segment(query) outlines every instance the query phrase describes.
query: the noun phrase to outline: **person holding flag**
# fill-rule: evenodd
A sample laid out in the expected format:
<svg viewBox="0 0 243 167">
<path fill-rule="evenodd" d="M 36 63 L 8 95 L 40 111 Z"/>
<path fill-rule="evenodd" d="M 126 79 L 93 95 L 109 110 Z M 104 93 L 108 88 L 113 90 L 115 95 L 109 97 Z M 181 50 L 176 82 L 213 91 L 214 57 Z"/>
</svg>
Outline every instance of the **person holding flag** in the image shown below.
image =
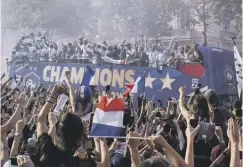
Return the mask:
<svg viewBox="0 0 243 167">
<path fill-rule="evenodd" d="M 80 86 L 76 91 L 75 96 L 76 101 L 75 108 L 75 112 L 80 114 L 78 115 L 80 116 L 84 116 L 91 112 L 92 110 L 92 86 L 94 82 L 94 77 L 95 73 L 93 69 L 89 66 L 87 64 L 87 67 L 86 67 L 82 82 Z"/>
<path fill-rule="evenodd" d="M 70 90 L 70 98 L 72 109 L 74 112 L 76 114 L 81 117 L 85 116 L 86 115 L 90 112 L 92 111 L 92 99 L 94 87 L 93 83 L 94 81 L 94 76 L 95 72 L 94 71 L 91 67 L 87 65 L 83 78 L 82 82 L 79 88 L 78 88 L 75 93 L 71 82 L 69 78 L 69 76 L 70 72 L 68 70 L 65 75 L 65 80 L 67 83 Z"/>
<path fill-rule="evenodd" d="M 137 94 L 144 94 L 145 92 L 145 76 L 146 72 L 144 70 L 143 74 L 140 75 L 136 80 L 133 87 L 132 88 L 130 92 L 130 93 Z"/>
<path fill-rule="evenodd" d="M 130 93 L 133 94 L 137 94 L 139 96 L 143 95 L 144 99 L 145 97 L 145 76 L 146 72 L 144 71 L 136 80 L 134 84 L 125 84 L 124 86 L 126 89 L 122 96 L 123 96 L 123 99 L 127 99 L 124 101 L 130 100 Z"/>
<path fill-rule="evenodd" d="M 92 125 L 90 133 L 90 137 L 97 137 L 116 138 L 120 138 L 123 133 L 125 128 L 124 129 L 123 121 L 125 113 L 124 112 L 125 107 L 124 98 L 129 97 L 129 93 L 140 94 L 144 94 L 145 92 L 145 76 L 146 72 L 144 71 L 137 79 L 134 84 L 128 84 L 124 86 L 128 89 L 123 93 L 123 99 L 121 98 L 112 98 L 110 95 L 110 86 L 106 86 L 106 90 L 107 96 L 102 96 L 100 101 L 95 111 Z"/>
</svg>

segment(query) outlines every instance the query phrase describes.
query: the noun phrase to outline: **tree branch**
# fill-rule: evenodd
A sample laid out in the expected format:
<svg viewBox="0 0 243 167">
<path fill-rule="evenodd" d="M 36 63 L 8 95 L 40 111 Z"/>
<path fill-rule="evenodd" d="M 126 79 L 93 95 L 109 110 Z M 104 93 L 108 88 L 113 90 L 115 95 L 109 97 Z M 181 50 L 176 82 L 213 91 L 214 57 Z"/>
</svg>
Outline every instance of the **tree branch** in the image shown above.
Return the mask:
<svg viewBox="0 0 243 167">
<path fill-rule="evenodd" d="M 214 23 L 217 23 L 217 21 L 213 21 L 206 24 L 206 26 L 208 26 Z"/>
<path fill-rule="evenodd" d="M 205 10 L 205 13 L 207 13 L 213 8 L 217 1 L 218 2 L 223 0 L 214 0 L 214 3 L 213 1 L 209 8 Z"/>
</svg>

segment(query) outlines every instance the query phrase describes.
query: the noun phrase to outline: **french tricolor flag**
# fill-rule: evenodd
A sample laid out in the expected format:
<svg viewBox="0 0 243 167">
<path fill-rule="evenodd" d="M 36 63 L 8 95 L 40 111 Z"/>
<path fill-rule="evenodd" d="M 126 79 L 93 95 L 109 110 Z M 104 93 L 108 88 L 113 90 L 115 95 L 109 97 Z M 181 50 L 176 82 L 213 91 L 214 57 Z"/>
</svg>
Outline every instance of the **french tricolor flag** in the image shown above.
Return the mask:
<svg viewBox="0 0 243 167">
<path fill-rule="evenodd" d="M 124 93 L 123 94 L 123 99 L 127 97 L 134 86 L 134 84 L 125 84 L 124 86 L 126 89 Z"/>
<path fill-rule="evenodd" d="M 123 100 L 119 98 L 109 99 L 105 96 L 103 96 L 100 101 L 95 111 L 94 115 L 91 129 L 90 133 L 90 137 L 112 137 L 121 136 L 121 135 L 124 130 L 123 121 L 124 113 L 124 109 L 125 105 Z"/>
<path fill-rule="evenodd" d="M 130 92 L 131 93 L 136 93 L 141 94 L 145 92 L 145 72 L 139 76 L 136 80 L 133 87 L 132 88 Z"/>
</svg>

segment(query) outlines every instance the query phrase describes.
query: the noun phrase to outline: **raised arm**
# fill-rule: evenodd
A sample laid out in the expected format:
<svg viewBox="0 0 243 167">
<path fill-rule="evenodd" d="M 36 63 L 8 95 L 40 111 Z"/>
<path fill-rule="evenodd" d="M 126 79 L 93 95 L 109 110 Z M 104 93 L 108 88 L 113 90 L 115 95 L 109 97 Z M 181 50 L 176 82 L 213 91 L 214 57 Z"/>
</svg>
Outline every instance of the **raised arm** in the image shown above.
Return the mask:
<svg viewBox="0 0 243 167">
<path fill-rule="evenodd" d="M 69 78 L 70 72 L 71 71 L 66 71 L 65 76 L 65 81 L 67 82 L 69 89 L 69 93 L 70 101 L 72 109 L 72 112 L 75 113 L 75 93 L 71 82 Z"/>
<path fill-rule="evenodd" d="M 227 148 L 217 157 L 218 158 L 214 160 L 210 166 L 210 167 L 214 167 L 219 164 L 229 155 L 230 151 L 230 143 L 229 143 Z"/>
<path fill-rule="evenodd" d="M 56 136 L 56 124 L 58 120 L 57 121 L 57 116 L 52 112 L 51 111 L 48 115 L 49 129 L 48 133 L 51 137 L 53 141 L 54 141 L 54 140 Z"/>
<path fill-rule="evenodd" d="M 100 150 L 101 152 L 100 151 L 101 155 L 101 162 L 97 163 L 97 167 L 110 167 L 110 159 L 108 147 L 106 141 L 103 139 L 99 139 Z"/>
<path fill-rule="evenodd" d="M 178 138 L 179 142 L 180 150 L 182 150 L 186 141 L 180 128 L 177 121 L 175 120 L 174 119 L 174 123 L 176 127 L 177 135 L 178 133 Z"/>
<path fill-rule="evenodd" d="M 169 50 L 173 49 L 172 48 L 172 45 L 174 41 L 177 37 L 176 36 L 172 38 L 169 44 Z"/>
<path fill-rule="evenodd" d="M 132 132 L 129 132 L 128 137 L 128 147 L 130 151 L 131 157 L 131 167 L 137 167 L 141 161 L 139 153 L 139 139 L 130 139 L 130 137 L 141 137 L 137 134 Z"/>
<path fill-rule="evenodd" d="M 150 52 L 152 49 L 148 44 L 147 39 L 145 41 L 145 50 L 146 52 Z"/>
<path fill-rule="evenodd" d="M 46 125 L 48 113 L 50 112 L 52 107 L 55 102 L 56 104 L 57 97 L 61 94 L 65 92 L 65 88 L 63 84 L 58 83 L 57 85 L 56 83 L 50 95 L 47 99 L 46 102 L 39 113 L 37 117 L 37 137 L 38 137 L 44 133 L 45 133 L 49 132 L 47 131 L 48 129 Z"/>
<path fill-rule="evenodd" d="M 194 93 L 192 96 L 191 95 L 187 103 L 187 108 L 191 109 L 192 107 L 193 102 L 196 96 L 195 95 Z"/>
<path fill-rule="evenodd" d="M 0 155 L 1 165 L 2 167 L 4 163 L 8 160 L 9 156 L 9 148 L 7 143 L 6 134 L 7 133 L 2 133 L 1 131 L 1 148 Z"/>
<path fill-rule="evenodd" d="M 114 139 L 114 140 L 110 147 L 109 148 L 109 155 L 111 156 L 118 148 L 119 143 L 117 139 Z"/>
<path fill-rule="evenodd" d="M 154 144 L 156 148 L 162 148 L 167 155 L 174 165 L 176 167 L 187 167 L 187 164 L 186 163 L 180 155 L 170 146 L 162 136 L 152 136 L 151 139 Z"/>
<path fill-rule="evenodd" d="M 179 89 L 180 94 L 179 97 L 179 107 L 181 112 L 183 116 L 187 121 L 187 123 L 190 118 L 190 114 L 188 110 L 184 105 L 184 98 L 183 100 L 184 96 L 185 86 L 181 86 Z"/>
<path fill-rule="evenodd" d="M 20 139 L 22 135 L 22 132 L 24 128 L 24 122 L 23 120 L 19 120 L 16 124 L 16 132 L 12 146 L 10 154 L 10 157 L 16 157 L 18 155 L 18 151 L 20 142 Z"/>
<path fill-rule="evenodd" d="M 146 110 L 144 106 L 142 106 L 141 109 L 142 111 L 136 123 L 137 127 L 141 127 L 140 126 L 142 123 L 143 119 L 146 115 Z"/>
<path fill-rule="evenodd" d="M 210 102 L 208 100 L 208 105 L 209 111 L 210 121 L 213 122 L 214 120 L 214 110 Z"/>
<path fill-rule="evenodd" d="M 168 116 L 169 115 L 172 108 L 172 104 L 173 102 L 172 101 L 168 101 L 168 104 L 166 110 L 166 115 Z"/>
<path fill-rule="evenodd" d="M 239 130 L 237 125 L 232 118 L 230 120 L 229 118 L 228 125 L 227 134 L 228 136 L 231 148 L 230 165 L 230 167 L 239 167 L 240 165 L 240 161 L 239 144 Z"/>
<path fill-rule="evenodd" d="M 31 93 L 26 105 L 26 108 L 28 108 L 31 104 L 34 98 L 34 91 L 31 91 Z"/>
<path fill-rule="evenodd" d="M 197 134 L 198 130 L 199 132 L 200 126 L 199 124 L 195 129 L 190 126 L 189 121 L 187 124 L 186 134 L 187 138 L 187 146 L 185 158 L 185 162 L 187 163 L 188 167 L 194 167 L 194 139 Z"/>
<path fill-rule="evenodd" d="M 18 104 L 15 111 L 11 117 L 6 124 L 0 127 L 1 131 L 1 133 L 6 133 L 13 128 L 14 128 L 14 127 L 17 122 L 17 121 L 21 119 L 21 113 L 24 109 L 25 106 L 27 102 L 27 97 L 25 92 L 22 92 L 19 96 L 17 100 L 17 104 Z"/>
<path fill-rule="evenodd" d="M 2 84 L 1 89 L 2 90 L 8 83 L 8 82 L 12 80 L 12 77 L 10 77 L 7 81 Z"/>
</svg>

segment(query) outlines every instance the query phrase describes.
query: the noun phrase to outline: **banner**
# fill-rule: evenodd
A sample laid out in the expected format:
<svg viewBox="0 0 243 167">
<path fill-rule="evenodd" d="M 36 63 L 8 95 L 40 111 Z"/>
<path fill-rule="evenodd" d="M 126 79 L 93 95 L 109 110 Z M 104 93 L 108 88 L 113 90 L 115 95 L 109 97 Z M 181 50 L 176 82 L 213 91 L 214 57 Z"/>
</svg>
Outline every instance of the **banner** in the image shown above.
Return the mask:
<svg viewBox="0 0 243 167">
<path fill-rule="evenodd" d="M 180 86 L 187 85 L 186 92 L 187 95 L 191 94 L 198 83 L 200 83 L 203 91 L 209 88 L 213 89 L 220 94 L 237 94 L 237 88 L 236 83 L 233 52 L 225 50 L 207 47 L 203 47 L 200 49 L 204 57 L 204 63 L 205 73 L 201 78 L 193 77 L 174 68 L 165 68 L 161 71 L 159 71 L 155 68 L 139 67 L 120 65 L 98 65 L 88 64 L 95 72 L 94 84 L 97 85 L 100 91 L 105 91 L 105 86 L 110 85 L 113 94 L 121 96 L 124 91 L 124 84 L 132 84 L 136 81 L 137 77 L 145 71 L 147 71 L 145 78 L 145 94 L 147 99 L 154 97 L 154 100 L 160 99 L 167 101 L 168 97 L 178 97 L 179 94 L 178 90 Z M 45 88 L 59 82 L 63 82 L 65 77 L 65 71 L 70 71 L 70 79 L 73 84 L 75 89 L 79 88 L 82 81 L 86 66 L 86 64 L 69 63 L 54 63 L 45 62 L 41 63 L 32 63 L 27 67 L 17 66 L 13 63 L 10 69 L 10 75 L 16 74 L 23 77 L 25 86 L 31 86 L 35 88 L 42 84 Z"/>
</svg>

